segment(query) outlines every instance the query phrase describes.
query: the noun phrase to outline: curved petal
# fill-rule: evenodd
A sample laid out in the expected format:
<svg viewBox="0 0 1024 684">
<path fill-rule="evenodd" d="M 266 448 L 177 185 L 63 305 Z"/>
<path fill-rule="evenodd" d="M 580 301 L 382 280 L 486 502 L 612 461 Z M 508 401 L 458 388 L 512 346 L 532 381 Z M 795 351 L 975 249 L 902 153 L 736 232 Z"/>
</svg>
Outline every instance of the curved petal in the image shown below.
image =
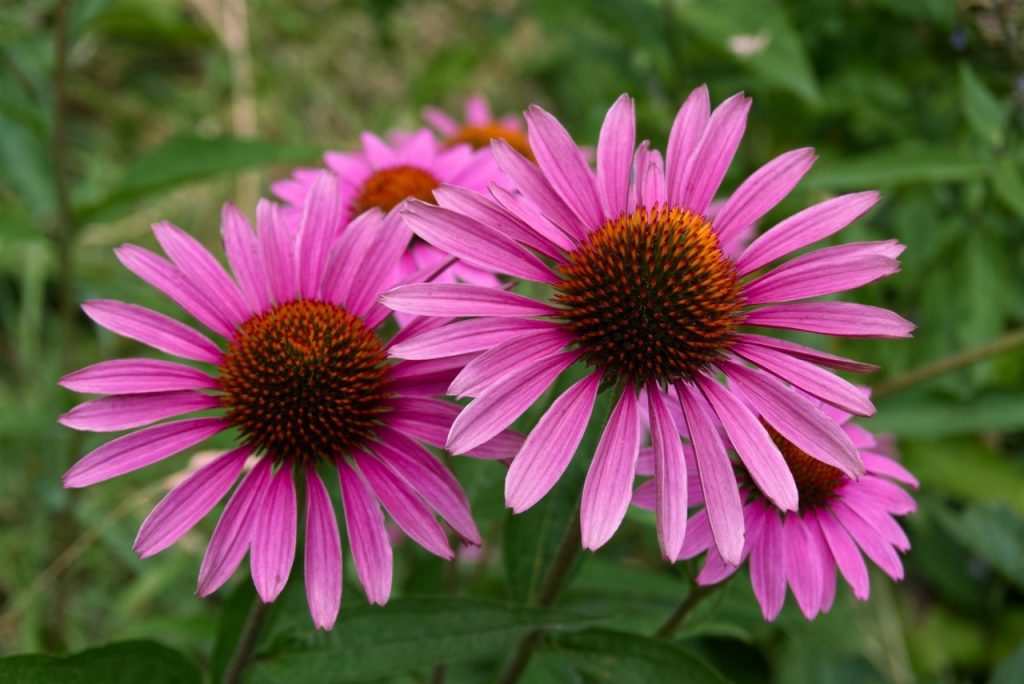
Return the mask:
<svg viewBox="0 0 1024 684">
<path fill-rule="evenodd" d="M 253 531 L 250 553 L 251 574 L 257 592 L 265 604 L 271 602 L 280 594 L 288 580 L 294 560 L 296 547 L 297 503 L 291 464 L 285 463 L 279 469 L 269 486 L 258 514 L 258 521 Z"/>
<path fill-rule="evenodd" d="M 668 199 L 671 206 L 682 206 L 684 202 L 684 193 L 687 183 L 687 173 L 690 168 L 693 156 L 705 132 L 710 116 L 710 101 L 707 85 L 701 85 L 692 91 L 677 113 L 670 132 L 666 154 L 666 174 Z"/>
<path fill-rule="evenodd" d="M 140 342 L 158 350 L 184 358 L 218 365 L 222 359 L 221 351 L 216 344 L 194 329 L 169 317 L 146 308 L 114 300 L 91 300 L 82 305 L 83 310 L 96 323 L 121 336 Z"/>
<path fill-rule="evenodd" d="M 662 555 L 672 563 L 679 558 L 685 541 L 687 518 L 687 474 L 686 461 L 678 429 L 662 398 L 662 394 L 656 383 L 650 382 L 647 388 L 649 408 L 651 437 L 655 458 L 656 506 L 657 533 Z"/>
<path fill-rule="evenodd" d="M 197 411 L 214 408 L 220 405 L 219 397 L 189 390 L 104 397 L 79 404 L 58 419 L 61 424 L 77 430 L 102 432 L 119 431 L 143 426 L 163 419 Z"/>
<path fill-rule="evenodd" d="M 783 527 L 783 544 L 785 548 L 785 570 L 789 585 L 804 616 L 809 620 L 814 618 L 820 610 L 823 580 L 821 572 L 822 565 L 819 561 L 821 549 L 816 546 L 815 539 L 807 530 L 803 521 L 798 514 L 791 512 L 786 515 Z"/>
<path fill-rule="evenodd" d="M 869 373 L 881 370 L 877 365 L 863 363 L 817 350 L 785 340 L 749 333 L 741 333 L 736 335 L 737 341 L 782 352 L 792 357 L 798 358 L 818 365 L 838 370 L 857 373 Z"/>
<path fill-rule="evenodd" d="M 251 311 L 261 313 L 270 307 L 270 300 L 266 282 L 267 278 L 262 259 L 259 242 L 247 218 L 233 203 L 226 203 L 222 209 L 221 232 L 226 256 L 231 269 L 238 283 L 239 288 Z"/>
<path fill-rule="evenodd" d="M 903 576 L 903 568 L 899 556 L 894 548 L 882 538 L 878 531 L 867 522 L 852 509 L 839 501 L 837 505 L 833 506 L 832 512 L 860 548 L 868 557 L 894 580 L 901 580 Z"/>
<path fill-rule="evenodd" d="M 380 506 L 357 472 L 340 458 L 337 463 L 342 494 L 348 539 L 359 578 L 370 604 L 385 605 L 389 599 L 392 583 L 393 562 L 392 551 Z"/>
<path fill-rule="evenodd" d="M 281 217 L 278 205 L 261 199 L 257 204 L 257 218 L 258 238 L 261 248 L 262 257 L 268 278 L 268 289 L 274 302 L 281 304 L 291 301 L 295 298 L 297 291 L 296 257 L 294 251 L 294 241 L 289 228 Z"/>
<path fill-rule="evenodd" d="M 127 358 L 100 362 L 71 373 L 61 378 L 58 384 L 69 390 L 82 393 L 123 395 L 128 394 L 140 394 L 199 389 L 217 389 L 216 380 L 199 370 L 177 363 L 160 360 L 136 358 Z"/>
<path fill-rule="evenodd" d="M 695 213 L 704 214 L 720 185 L 730 165 L 744 133 L 751 100 L 739 92 L 722 103 L 712 112 L 702 138 L 695 151 L 687 171 L 685 187 L 679 205 Z"/>
<path fill-rule="evenodd" d="M 628 94 L 623 93 L 608 111 L 600 131 L 597 149 L 597 186 L 600 190 L 600 196 L 605 216 L 610 219 L 620 216 L 626 209 L 631 172 L 631 166 L 635 145 L 635 104 Z"/>
<path fill-rule="evenodd" d="M 900 267 L 899 261 L 885 256 L 870 254 L 860 255 L 811 253 L 805 258 L 795 259 L 743 285 L 743 296 L 747 306 L 798 300 L 855 289 L 898 272 Z"/>
<path fill-rule="evenodd" d="M 340 606 L 342 591 L 342 569 L 341 546 L 337 522 L 329 496 L 314 466 L 308 465 L 306 469 L 306 527 L 305 534 L 304 575 L 308 606 L 315 626 L 319 629 L 330 630 L 334 625 Z"/>
<path fill-rule="evenodd" d="M 450 323 L 440 328 L 424 332 L 393 346 L 389 350 L 389 356 L 411 360 L 432 359 L 453 356 L 486 350 L 527 332 L 555 327 L 556 323 L 539 319 L 521 318 L 476 318 Z"/>
<path fill-rule="evenodd" d="M 295 250 L 297 261 L 300 294 L 307 299 L 313 299 L 320 296 L 320 287 L 326 267 L 330 248 L 334 237 L 341 230 L 343 208 L 339 196 L 337 179 L 332 173 L 325 171 L 317 174 L 303 203 L 302 214 L 298 229 Z"/>
<path fill-rule="evenodd" d="M 745 313 L 745 325 L 796 330 L 828 335 L 835 335 L 848 337 L 901 338 L 909 337 L 916 326 L 895 313 L 883 308 L 848 302 L 829 301 L 825 302 L 803 302 L 773 305 Z"/>
<path fill-rule="evenodd" d="M 536 364 L 557 353 L 572 341 L 572 336 L 561 328 L 548 328 L 525 333 L 498 345 L 471 360 L 455 378 L 448 389 L 448 393 L 457 397 L 470 396 L 477 396 L 505 376 L 526 367 Z"/>
<path fill-rule="evenodd" d="M 761 505 L 759 514 L 762 518 L 763 524 L 759 537 L 755 539 L 750 555 L 750 565 L 751 583 L 765 619 L 771 621 L 776 618 L 785 600 L 786 584 L 785 562 L 786 549 L 782 523 L 777 513 Z"/>
<path fill-rule="evenodd" d="M 856 545 L 842 526 L 831 513 L 824 511 L 815 517 L 824 537 L 840 571 L 850 586 L 855 597 L 861 600 L 866 600 L 869 595 L 869 577 L 866 565 Z"/>
<path fill-rule="evenodd" d="M 396 311 L 421 315 L 458 317 L 469 316 L 501 316 L 522 317 L 557 314 L 557 310 L 550 306 L 525 296 L 503 290 L 468 284 L 425 283 L 400 286 L 382 294 L 381 303 Z"/>
</svg>

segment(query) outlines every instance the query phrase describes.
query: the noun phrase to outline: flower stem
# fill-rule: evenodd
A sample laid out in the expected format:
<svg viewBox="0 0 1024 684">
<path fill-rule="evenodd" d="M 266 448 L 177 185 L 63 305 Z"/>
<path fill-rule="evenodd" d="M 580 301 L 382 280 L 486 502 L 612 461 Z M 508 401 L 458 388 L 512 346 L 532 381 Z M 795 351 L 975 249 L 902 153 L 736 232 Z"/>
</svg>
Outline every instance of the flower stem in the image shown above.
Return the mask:
<svg viewBox="0 0 1024 684">
<path fill-rule="evenodd" d="M 1011 331 L 992 341 L 973 348 L 961 351 L 925 364 L 877 385 L 873 390 L 873 396 L 877 398 L 899 392 L 910 387 L 1009 351 L 1024 344 L 1024 328 Z"/>
<path fill-rule="evenodd" d="M 679 630 L 695 607 L 708 596 L 724 585 L 725 581 L 706 586 L 698 585 L 695 581 L 691 581 L 691 588 L 688 594 L 664 623 L 655 632 L 654 637 L 658 639 L 671 639 Z"/>
<path fill-rule="evenodd" d="M 245 671 L 251 660 L 256 645 L 269 613 L 270 605 L 263 602 L 257 594 L 253 599 L 241 634 L 222 677 L 222 684 L 239 684 Z"/>
</svg>

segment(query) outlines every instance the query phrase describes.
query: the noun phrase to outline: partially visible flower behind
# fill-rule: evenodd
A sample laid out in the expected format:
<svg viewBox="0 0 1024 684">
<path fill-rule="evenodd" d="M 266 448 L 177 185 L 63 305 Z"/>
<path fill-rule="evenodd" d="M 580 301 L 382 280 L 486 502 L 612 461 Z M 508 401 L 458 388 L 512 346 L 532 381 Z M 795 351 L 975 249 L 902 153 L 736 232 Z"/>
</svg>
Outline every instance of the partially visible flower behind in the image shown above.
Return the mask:
<svg viewBox="0 0 1024 684">
<path fill-rule="evenodd" d="M 464 121 L 460 122 L 435 106 L 424 109 L 423 117 L 443 138 L 444 145 L 451 146 L 466 143 L 477 149 L 485 148 L 489 150 L 491 141 L 495 139 L 502 139 L 523 156 L 533 159 L 521 117 L 512 113 L 498 117 L 494 115 L 487 99 L 480 95 L 474 95 L 467 100 L 464 113 Z"/>
<path fill-rule="evenodd" d="M 360 149 L 349 152 L 328 151 L 324 156 L 326 166 L 336 174 L 343 208 L 338 228 L 343 231 L 355 219 L 368 210 L 376 209 L 389 214 L 402 208 L 408 199 L 432 203 L 436 201 L 434 193 L 441 185 L 447 184 L 483 193 L 492 182 L 507 183 L 497 166 L 489 149 L 475 149 L 467 143 L 446 147 L 428 127 L 410 133 L 393 133 L 385 140 L 369 132 L 362 133 Z M 297 169 L 290 178 L 273 183 L 270 190 L 287 204 L 282 213 L 287 224 L 298 225 L 303 204 L 319 171 L 315 169 Z M 399 278 L 423 270 L 439 266 L 450 258 L 447 252 L 415 240 L 399 262 L 395 276 Z M 440 282 L 464 281 L 494 287 L 500 283 L 492 272 L 462 263 L 455 263 L 438 278 Z"/>
<path fill-rule="evenodd" d="M 750 328 L 786 329 L 838 336 L 895 338 L 908 336 L 914 325 L 885 309 L 841 301 L 799 301 L 855 288 L 897 272 L 902 246 L 893 240 L 829 247 L 801 255 L 760 275 L 762 269 L 843 229 L 878 202 L 877 192 L 862 192 L 833 198 L 791 216 L 768 230 L 733 259 L 728 248 L 790 192 L 815 161 L 811 148 L 785 152 L 756 171 L 730 195 L 712 221 L 706 214 L 743 136 L 750 100 L 738 93 L 711 112 L 707 89 L 696 88 L 680 109 L 670 133 L 666 159 L 645 145 L 636 146 L 634 102 L 624 94 L 608 112 L 598 138 L 596 175 L 559 121 L 537 106 L 527 110 L 528 138 L 536 165 L 499 140 L 492 143 L 496 160 L 522 194 L 493 190 L 493 200 L 448 187 L 438 194 L 438 205 L 412 202 L 404 215 L 417 236 L 471 264 L 551 287 L 552 295 L 538 298 L 466 284 L 413 284 L 387 291 L 381 300 L 398 312 L 461 319 L 394 346 L 391 353 L 405 359 L 434 359 L 481 352 L 451 384 L 450 393 L 474 398 L 453 424 L 447 444 L 452 453 L 463 453 L 507 427 L 538 399 L 563 371 L 580 361 L 593 371 L 554 400 L 513 460 L 506 481 L 506 502 L 516 513 L 531 507 L 550 490 L 565 470 L 585 432 L 600 387 L 617 386 L 620 395 L 607 421 L 584 485 L 581 516 L 582 545 L 593 550 L 604 544 L 620 525 L 629 504 L 640 441 L 638 393 L 647 388 L 656 466 L 658 536 L 665 557 L 677 560 L 685 537 L 688 483 L 695 475 L 704 493 L 714 542 L 726 561 L 739 563 L 744 543 L 744 511 L 732 467 L 716 425 L 721 424 L 757 486 L 781 509 L 797 511 L 798 493 L 792 472 L 769 432 L 770 428 L 816 459 L 857 478 L 865 469 L 848 435 L 794 387 L 855 414 L 871 415 L 874 406 L 852 385 L 822 367 L 865 372 L 873 367 L 746 330 Z M 658 388 L 673 388 L 695 448 L 696 468 L 686 468 L 678 426 Z"/>
<path fill-rule="evenodd" d="M 395 214 L 384 218 L 378 209 L 367 210 L 340 235 L 335 231 L 345 206 L 334 175 L 324 172 L 314 179 L 296 231 L 283 222 L 275 205 L 264 200 L 257 206 L 257 232 L 232 204 L 223 208 L 222 235 L 233 278 L 196 239 L 169 223 L 154 224 L 154 232 L 169 260 L 131 244 L 115 250 L 122 264 L 224 340 L 219 344 L 197 329 L 149 309 L 120 301 L 98 300 L 84 303 L 84 312 L 102 327 L 171 355 L 207 366 L 206 370 L 165 360 L 129 358 L 101 362 L 65 376 L 59 384 L 76 392 L 109 395 L 80 404 L 59 419 L 66 427 L 103 433 L 143 428 L 108 442 L 83 457 L 64 476 L 65 487 L 85 487 L 160 462 L 228 429 L 236 432 L 241 445 L 202 467 L 173 489 L 153 510 L 140 529 L 133 549 L 145 558 L 169 547 L 197 523 L 232 489 L 250 455 L 258 460 L 230 498 L 212 536 L 200 569 L 197 593 L 206 596 L 225 584 L 248 551 L 253 581 L 264 602 L 274 601 L 287 582 L 295 556 L 299 497 L 294 479 L 305 481 L 305 582 L 310 611 L 316 627 L 330 629 L 340 608 L 342 563 L 338 524 L 320 472 L 331 468 L 339 477 L 348 537 L 359 578 L 371 603 L 385 604 L 391 589 L 392 557 L 381 505 L 406 534 L 430 552 L 449 560 L 454 555 L 436 513 L 467 543 L 481 543 L 464 494 L 454 477 L 421 443 L 442 445 L 459 407 L 437 398 L 463 362 L 388 362 L 389 345 L 375 332 L 391 313 L 376 301 L 412 235 Z M 502 458 L 513 454 L 522 440 L 505 432 L 478 451 L 481 457 Z M 160 422 L 200 411 L 214 414 Z"/>
<path fill-rule="evenodd" d="M 741 463 L 734 461 L 741 488 L 747 532 L 740 563 L 749 560 L 751 583 L 765 619 L 774 620 L 783 605 L 788 585 L 807 620 L 829 610 L 835 597 L 837 568 L 857 599 L 866 600 L 869 594 L 869 575 L 862 553 L 895 581 L 904 578 L 899 553 L 909 550 L 909 541 L 896 519 L 917 509 L 914 500 L 900 485 L 917 488 L 918 481 L 888 453 L 883 441 L 864 428 L 849 422 L 851 415 L 823 404 L 821 409 L 838 423 L 858 449 L 867 472 L 856 481 L 837 469 L 811 457 L 770 428 L 769 432 L 795 477 L 800 503 L 796 511 L 782 511 L 761 492 Z M 706 510 L 702 507 L 691 518 L 680 558 L 692 558 L 706 551 L 708 556 L 696 581 L 703 586 L 718 583 L 731 576 L 738 567 L 724 562 L 713 542 Z M 633 500 L 636 505 L 651 509 L 656 507 L 656 485 L 651 479 L 636 489 Z M 654 475 L 652 459 L 647 457 L 638 462 L 638 474 Z M 700 489 L 690 488 L 691 505 L 700 506 L 703 501 Z"/>
</svg>

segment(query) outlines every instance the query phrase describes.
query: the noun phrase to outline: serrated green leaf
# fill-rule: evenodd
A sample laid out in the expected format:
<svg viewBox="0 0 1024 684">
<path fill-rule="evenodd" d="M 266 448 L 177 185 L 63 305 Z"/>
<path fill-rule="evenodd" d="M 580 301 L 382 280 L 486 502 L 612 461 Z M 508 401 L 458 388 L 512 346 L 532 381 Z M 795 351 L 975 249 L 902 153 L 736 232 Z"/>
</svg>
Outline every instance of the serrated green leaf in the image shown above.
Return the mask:
<svg viewBox="0 0 1024 684">
<path fill-rule="evenodd" d="M 104 684 L 136 684 L 141 681 L 150 684 L 192 684 L 201 681 L 200 672 L 179 653 L 152 641 L 129 641 L 87 650 L 70 656 L 22 655 L 0 659 L 0 684 Z"/>
<path fill-rule="evenodd" d="M 728 681 L 708 664 L 676 643 L 661 641 L 634 634 L 603 629 L 590 629 L 579 633 L 563 635 L 549 641 L 544 648 L 567 660 L 591 681 L 621 684 L 660 682 L 687 682 L 691 684 L 718 684 Z"/>
<path fill-rule="evenodd" d="M 903 147 L 840 160 L 824 159 L 808 174 L 802 185 L 806 188 L 828 190 L 848 190 L 918 184 L 931 184 L 977 180 L 986 177 L 989 171 L 989 163 L 973 152 L 929 147 Z"/>
<path fill-rule="evenodd" d="M 960 64 L 960 94 L 965 116 L 974 133 L 988 145 L 999 149 L 1005 142 L 1005 130 L 1009 107 L 995 97 L 981 81 L 970 66 L 965 62 Z"/>
</svg>

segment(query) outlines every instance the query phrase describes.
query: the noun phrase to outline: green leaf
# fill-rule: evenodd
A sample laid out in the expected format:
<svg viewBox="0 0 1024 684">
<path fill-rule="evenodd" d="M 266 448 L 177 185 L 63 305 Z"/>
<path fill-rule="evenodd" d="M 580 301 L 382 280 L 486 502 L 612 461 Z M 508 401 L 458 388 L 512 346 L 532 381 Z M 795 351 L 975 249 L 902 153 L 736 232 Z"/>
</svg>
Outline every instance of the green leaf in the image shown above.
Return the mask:
<svg viewBox="0 0 1024 684">
<path fill-rule="evenodd" d="M 967 63 L 960 63 L 960 92 L 966 118 L 973 131 L 987 144 L 995 148 L 1001 148 L 1005 142 L 1006 123 L 1009 110 L 1007 106 L 996 98 L 981 81 Z"/>
<path fill-rule="evenodd" d="M 803 187 L 826 190 L 847 190 L 915 184 L 932 184 L 984 179 L 989 171 L 989 163 L 973 152 L 931 147 L 908 147 L 910 146 L 871 153 L 838 161 L 824 159 L 808 174 Z"/>
<path fill-rule="evenodd" d="M 57 682 L 64 684 L 136 684 L 141 681 L 150 684 L 193 684 L 202 680 L 199 671 L 179 653 L 152 641 L 127 641 L 84 651 L 70 656 L 32 655 L 21 655 L 0 659 L 0 684 L 50 684 Z"/>
<path fill-rule="evenodd" d="M 316 151 L 305 147 L 271 141 L 228 138 L 203 138 L 181 137 L 145 154 L 130 165 L 119 184 L 105 197 L 88 204 L 76 207 L 75 214 L 81 223 L 101 219 L 108 220 L 122 215 L 143 199 L 181 185 L 217 175 L 278 163 L 296 163 L 307 162 L 316 157 Z"/>
<path fill-rule="evenodd" d="M 268 652 L 260 652 L 252 668 L 252 682 L 349 682 L 391 676 L 435 666 L 494 655 L 509 649 L 517 640 L 537 629 L 552 631 L 578 629 L 593 625 L 594 618 L 547 610 L 510 606 L 482 600 L 455 598 L 396 599 L 384 607 L 359 607 L 343 610 L 333 632 L 310 635 L 304 631 L 296 633 L 293 638 L 278 638 Z"/>
<path fill-rule="evenodd" d="M 1024 181 L 1019 170 L 1011 157 L 1005 155 L 992 169 L 992 185 L 996 195 L 1005 205 L 1019 217 L 1024 218 Z"/>
<path fill-rule="evenodd" d="M 901 449 L 904 465 L 918 477 L 926 491 L 934 489 L 948 494 L 961 502 L 998 501 L 1013 506 L 1016 510 L 1024 512 L 1024 471 L 1019 464 L 1000 453 L 992 450 L 977 439 L 949 439 L 941 441 L 906 442 Z"/>
<path fill-rule="evenodd" d="M 575 634 L 563 635 L 549 641 L 545 648 L 567 660 L 593 682 L 613 682 L 620 684 L 679 681 L 691 684 L 720 683 L 728 680 L 702 660 L 675 643 L 660 641 L 634 634 L 603 629 L 591 629 Z"/>
<path fill-rule="evenodd" d="M 1024 641 L 1020 646 L 1008 657 L 1000 663 L 993 673 L 989 680 L 989 684 L 1013 684 L 1024 681 Z"/>
<path fill-rule="evenodd" d="M 964 401 L 933 397 L 919 397 L 881 400 L 877 402 L 878 412 L 871 422 L 871 429 L 875 432 L 889 432 L 898 436 L 932 438 L 974 434 L 983 430 L 1002 431 L 1011 431 L 1024 428 L 1024 396 L 1014 392 L 989 392 Z"/>
<path fill-rule="evenodd" d="M 985 503 L 971 507 L 958 516 L 946 514 L 939 517 L 951 534 L 965 547 L 984 560 L 1020 590 L 1024 590 L 1024 518 L 1005 505 Z"/>
</svg>

